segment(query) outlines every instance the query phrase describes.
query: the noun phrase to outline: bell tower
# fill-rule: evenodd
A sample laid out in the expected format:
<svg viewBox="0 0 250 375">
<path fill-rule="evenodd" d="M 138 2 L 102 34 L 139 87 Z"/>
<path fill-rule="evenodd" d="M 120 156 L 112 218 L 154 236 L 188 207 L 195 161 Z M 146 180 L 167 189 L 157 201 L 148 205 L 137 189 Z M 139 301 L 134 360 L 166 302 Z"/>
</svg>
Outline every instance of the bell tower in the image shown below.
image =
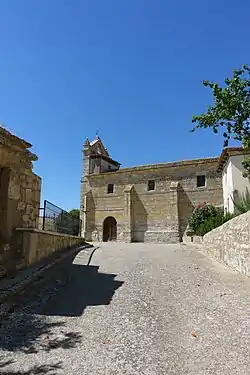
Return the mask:
<svg viewBox="0 0 250 375">
<path fill-rule="evenodd" d="M 92 175 L 97 174 L 117 171 L 120 167 L 120 163 L 112 159 L 109 154 L 98 135 L 97 133 L 94 140 L 90 142 L 87 137 L 83 145 L 82 156 L 82 171 L 81 180 L 80 213 L 80 218 L 82 222 L 82 226 L 81 235 L 87 240 L 92 240 L 92 232 L 95 228 L 94 217 L 94 198 L 92 193 L 91 184 L 89 178 Z"/>
</svg>

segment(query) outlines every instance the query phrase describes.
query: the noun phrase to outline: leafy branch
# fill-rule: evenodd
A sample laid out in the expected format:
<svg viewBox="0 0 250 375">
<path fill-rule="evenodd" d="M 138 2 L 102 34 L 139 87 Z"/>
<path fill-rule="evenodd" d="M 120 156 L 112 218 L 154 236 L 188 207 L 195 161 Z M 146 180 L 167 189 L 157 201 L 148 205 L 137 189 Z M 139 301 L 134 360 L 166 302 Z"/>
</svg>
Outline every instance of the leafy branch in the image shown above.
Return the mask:
<svg viewBox="0 0 250 375">
<path fill-rule="evenodd" d="M 212 128 L 214 133 L 218 133 L 219 129 L 223 129 L 224 147 L 228 147 L 230 138 L 241 142 L 244 148 L 250 149 L 250 69 L 246 64 L 242 68 L 233 71 L 232 78 L 226 78 L 224 81 L 225 84 L 223 88 L 217 82 L 203 81 L 203 85 L 210 88 L 213 93 L 213 105 L 208 107 L 207 111 L 199 115 L 193 116 L 192 121 L 196 126 L 191 130 L 192 132 L 200 128 Z M 242 163 L 246 171 L 246 175 L 250 177 L 250 158 L 246 158 Z"/>
</svg>

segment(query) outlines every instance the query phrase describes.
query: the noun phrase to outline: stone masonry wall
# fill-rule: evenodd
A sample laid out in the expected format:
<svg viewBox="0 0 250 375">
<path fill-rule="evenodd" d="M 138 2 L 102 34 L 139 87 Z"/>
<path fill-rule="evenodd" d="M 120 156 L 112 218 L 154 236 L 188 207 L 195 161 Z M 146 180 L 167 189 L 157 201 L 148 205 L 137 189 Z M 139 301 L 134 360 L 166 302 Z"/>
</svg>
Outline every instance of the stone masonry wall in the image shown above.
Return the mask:
<svg viewBox="0 0 250 375">
<path fill-rule="evenodd" d="M 250 211 L 232 219 L 219 227 L 206 234 L 203 238 L 203 246 L 207 251 L 210 254 L 215 258 L 226 263 L 228 265 L 235 269 L 243 275 L 250 276 Z"/>
<path fill-rule="evenodd" d="M 15 171 L 5 168 L 1 178 L 6 185 L 6 196 L 1 199 L 0 211 L 1 221 L 1 229 L 0 233 L 1 239 L 2 249 L 0 253 L 0 277 L 21 267 L 23 261 L 15 230 L 17 227 L 30 228 L 34 228 L 38 227 L 38 223 L 40 200 L 41 178 L 32 172 L 19 174 Z"/>
<path fill-rule="evenodd" d="M 85 243 L 84 239 L 80 237 L 67 235 L 58 233 L 48 232 L 36 229 L 25 229 L 21 228 L 17 230 L 20 247 L 23 256 L 25 260 L 25 266 L 29 266 L 38 262 L 43 259 L 47 258 L 53 254 L 53 253 L 58 252 L 71 247 Z"/>
<path fill-rule="evenodd" d="M 203 201 L 218 205 L 223 203 L 221 180 L 221 175 L 216 173 L 217 158 L 184 162 L 124 169 L 114 172 L 88 176 L 83 179 L 82 194 L 86 196 L 86 240 L 102 240 L 102 228 L 104 219 L 108 216 L 113 216 L 117 222 L 118 240 L 122 241 L 169 242 L 173 243 L 180 240 L 186 228 L 188 218 L 191 214 L 194 206 Z M 206 173 L 206 187 L 197 188 L 197 173 Z M 150 179 L 155 180 L 155 190 L 148 192 L 147 183 Z M 107 193 L 107 184 L 114 184 L 114 191 L 111 195 Z M 133 186 L 133 192 L 128 200 L 127 186 Z M 126 202 L 130 202 L 130 213 L 131 217 L 129 220 Z M 127 235 L 131 232 L 130 237 Z"/>
<path fill-rule="evenodd" d="M 207 202 L 213 205 L 218 206 L 223 204 L 223 194 L 222 185 L 221 174 L 216 172 L 215 167 L 211 162 L 210 164 L 202 166 L 202 165 L 185 170 L 185 175 L 180 179 L 179 200 L 179 213 L 180 233 L 180 237 L 182 238 L 188 225 L 188 220 L 192 213 L 194 207 L 199 203 Z M 200 172 L 205 172 L 206 176 L 206 186 L 197 188 L 196 185 L 196 174 Z"/>
<path fill-rule="evenodd" d="M 28 149 L 33 145 L 15 136 L 2 127 L 0 127 L 0 278 L 13 273 L 19 269 L 37 262 L 49 256 L 53 253 L 73 246 L 84 242 L 83 238 L 48 232 L 38 231 L 41 185 L 41 178 L 32 172 L 33 166 L 33 161 L 37 161 L 37 156 Z"/>
<path fill-rule="evenodd" d="M 41 179 L 32 172 L 33 166 L 33 161 L 37 161 L 37 156 L 28 149 L 33 145 L 20 138 L 8 132 L 4 127 L 0 126 L 0 277 L 13 272 L 21 267 L 23 262 L 20 256 L 20 249 L 17 244 L 17 240 L 15 234 L 15 228 L 20 227 L 28 227 L 32 228 L 37 227 L 39 214 L 40 196 Z"/>
<path fill-rule="evenodd" d="M 9 203 L 8 201 L 9 208 L 10 222 L 13 227 L 38 228 L 39 210 L 40 204 L 41 182 L 41 178 L 32 172 L 19 175 L 11 171 L 11 175 L 9 187 Z"/>
</svg>

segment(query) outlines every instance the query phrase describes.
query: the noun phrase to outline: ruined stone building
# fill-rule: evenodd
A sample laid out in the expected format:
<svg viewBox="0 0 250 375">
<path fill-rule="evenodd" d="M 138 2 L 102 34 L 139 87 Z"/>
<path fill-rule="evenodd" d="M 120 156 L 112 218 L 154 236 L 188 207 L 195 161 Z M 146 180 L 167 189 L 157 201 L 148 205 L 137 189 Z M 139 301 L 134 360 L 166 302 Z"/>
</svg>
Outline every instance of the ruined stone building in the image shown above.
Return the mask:
<svg viewBox="0 0 250 375">
<path fill-rule="evenodd" d="M 0 277 L 4 275 L 7 271 L 20 266 L 21 268 L 23 259 L 20 253 L 21 247 L 17 239 L 16 233 L 17 228 L 36 228 L 38 224 L 40 201 L 41 179 L 33 171 L 33 161 L 37 161 L 37 156 L 30 151 L 31 144 L 7 131 L 7 130 L 0 125 Z M 21 235 L 18 240 L 23 241 Z"/>
<path fill-rule="evenodd" d="M 105 241 L 114 240 L 130 242 L 156 242 L 173 243 L 181 241 L 193 209 L 198 203 L 205 201 L 214 205 L 223 205 L 223 199 L 221 172 L 218 171 L 218 158 L 208 158 L 139 166 L 128 168 L 120 168 L 120 163 L 111 158 L 99 137 L 92 141 L 86 140 L 83 147 L 83 169 L 81 181 L 81 191 L 80 214 L 82 221 L 82 236 L 89 241 Z"/>
<path fill-rule="evenodd" d="M 9 132 L 2 126 L 0 126 L 0 279 L 8 275 L 13 275 L 19 270 L 37 263 L 57 252 L 73 247 L 84 242 L 82 238 L 64 233 L 54 233 L 55 227 L 51 226 L 44 231 L 39 229 L 39 219 L 41 184 L 41 179 L 33 170 L 33 162 L 39 158 L 30 151 L 31 144 Z"/>
</svg>

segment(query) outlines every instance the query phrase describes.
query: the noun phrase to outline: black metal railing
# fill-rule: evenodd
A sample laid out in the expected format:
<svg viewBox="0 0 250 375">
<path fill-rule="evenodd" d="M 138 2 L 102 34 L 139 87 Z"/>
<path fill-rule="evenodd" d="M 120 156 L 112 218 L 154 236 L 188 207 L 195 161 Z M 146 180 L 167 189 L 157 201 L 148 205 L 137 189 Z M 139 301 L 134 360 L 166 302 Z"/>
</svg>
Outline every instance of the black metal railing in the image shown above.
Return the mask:
<svg viewBox="0 0 250 375">
<path fill-rule="evenodd" d="M 81 232 L 81 222 L 80 218 L 72 215 L 68 212 L 46 200 L 44 200 L 44 207 L 39 210 L 41 211 L 40 218 L 40 225 L 39 225 L 42 230 L 55 232 L 73 235 L 79 235 Z"/>
</svg>

